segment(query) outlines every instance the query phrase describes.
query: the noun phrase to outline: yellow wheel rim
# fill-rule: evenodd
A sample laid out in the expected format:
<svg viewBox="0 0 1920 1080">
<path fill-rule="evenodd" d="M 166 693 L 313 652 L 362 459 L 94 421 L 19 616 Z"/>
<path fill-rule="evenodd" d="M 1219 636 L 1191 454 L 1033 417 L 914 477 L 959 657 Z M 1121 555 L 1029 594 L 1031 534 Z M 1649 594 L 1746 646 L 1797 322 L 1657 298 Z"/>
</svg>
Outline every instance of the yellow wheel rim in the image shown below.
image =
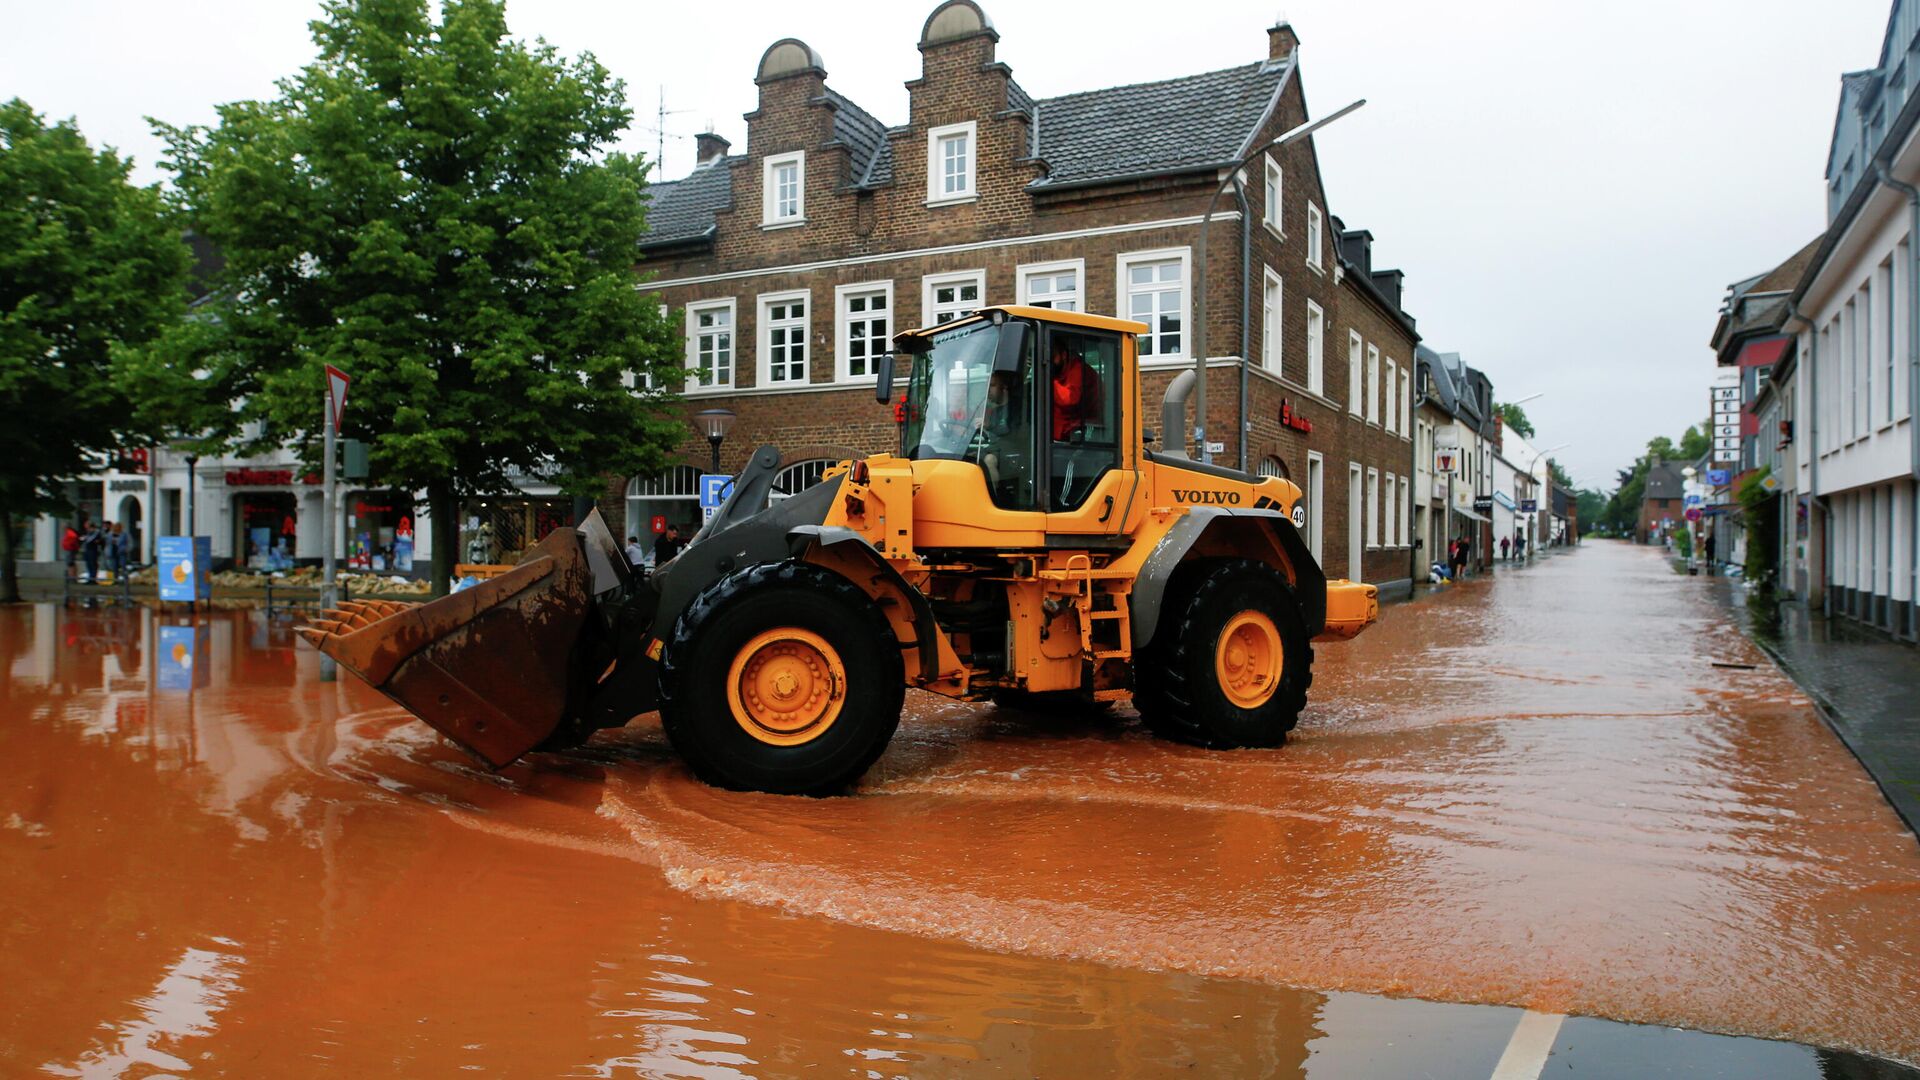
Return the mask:
<svg viewBox="0 0 1920 1080">
<path fill-rule="evenodd" d="M 1283 650 L 1279 633 L 1272 620 L 1263 613 L 1249 610 L 1234 615 L 1220 634 L 1216 650 L 1216 677 L 1222 692 L 1233 705 L 1242 708 L 1255 708 L 1269 700 L 1277 689 L 1284 664 Z"/>
<path fill-rule="evenodd" d="M 728 703 L 735 721 L 752 737 L 769 745 L 788 746 L 803 744 L 819 736 L 834 724 L 845 702 L 847 679 L 839 654 L 824 638 L 810 631 L 795 627 L 781 627 L 759 634 L 739 650 L 730 668 L 727 680 Z"/>
</svg>

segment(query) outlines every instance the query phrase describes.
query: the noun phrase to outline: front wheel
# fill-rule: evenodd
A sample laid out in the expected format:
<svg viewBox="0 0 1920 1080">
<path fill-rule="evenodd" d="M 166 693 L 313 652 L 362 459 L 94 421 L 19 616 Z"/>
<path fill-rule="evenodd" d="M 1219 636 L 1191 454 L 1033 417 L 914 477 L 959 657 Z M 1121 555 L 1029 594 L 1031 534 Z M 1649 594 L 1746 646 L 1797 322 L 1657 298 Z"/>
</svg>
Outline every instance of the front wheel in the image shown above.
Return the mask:
<svg viewBox="0 0 1920 1080">
<path fill-rule="evenodd" d="M 1311 680 L 1312 651 L 1294 594 L 1283 577 L 1268 565 L 1245 560 L 1222 561 L 1199 572 L 1191 587 L 1171 599 L 1152 644 L 1136 662 L 1136 705 L 1151 730 L 1163 737 L 1212 748 L 1280 746 L 1297 723 Z"/>
<path fill-rule="evenodd" d="M 717 786 L 782 794 L 829 794 L 855 782 L 879 757 L 897 727 L 905 690 L 899 642 L 871 599 L 844 578 L 810 564 L 785 562 L 758 566 L 725 577 L 704 591 L 679 619 L 664 654 L 661 673 L 661 712 L 665 733 L 699 778 Z"/>
</svg>

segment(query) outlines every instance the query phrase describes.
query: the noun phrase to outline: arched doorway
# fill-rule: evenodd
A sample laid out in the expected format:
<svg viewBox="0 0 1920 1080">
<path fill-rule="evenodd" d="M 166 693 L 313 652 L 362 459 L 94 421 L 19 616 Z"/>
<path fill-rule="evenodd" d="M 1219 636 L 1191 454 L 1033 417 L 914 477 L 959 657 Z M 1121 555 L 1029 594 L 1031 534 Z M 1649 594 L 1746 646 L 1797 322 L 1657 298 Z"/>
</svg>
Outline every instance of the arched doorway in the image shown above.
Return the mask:
<svg viewBox="0 0 1920 1080">
<path fill-rule="evenodd" d="M 683 539 L 690 538 L 702 522 L 699 500 L 699 468 L 680 464 L 653 478 L 634 477 L 628 484 L 625 500 L 626 535 L 638 540 L 643 549 L 650 553 L 657 538 L 669 526 L 677 527 Z"/>
<path fill-rule="evenodd" d="M 142 502 L 137 496 L 129 495 L 123 497 L 119 505 L 117 520 L 121 525 L 126 536 L 126 549 L 128 561 L 136 565 L 144 561 L 142 506 Z"/>
<path fill-rule="evenodd" d="M 819 483 L 826 468 L 837 463 L 837 459 L 817 458 L 793 463 L 783 467 L 775 477 L 770 498 L 774 501 L 785 499 Z"/>
</svg>

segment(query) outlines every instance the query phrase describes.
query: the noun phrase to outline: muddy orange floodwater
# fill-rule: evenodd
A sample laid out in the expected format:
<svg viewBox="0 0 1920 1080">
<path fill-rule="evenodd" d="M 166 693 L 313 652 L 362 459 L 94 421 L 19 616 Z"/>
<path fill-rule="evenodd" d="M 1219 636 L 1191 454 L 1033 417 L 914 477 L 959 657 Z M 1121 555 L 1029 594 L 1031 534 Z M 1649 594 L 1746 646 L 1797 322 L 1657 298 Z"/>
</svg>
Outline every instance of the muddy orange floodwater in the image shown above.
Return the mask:
<svg viewBox="0 0 1920 1080">
<path fill-rule="evenodd" d="M 1199 1062 L 1222 1074 L 1297 1071 L 1331 990 L 1529 1007 L 1802 1041 L 1920 1059 L 1920 848 L 1801 695 L 1734 631 L 1698 581 L 1672 576 L 1651 552 L 1596 542 L 1575 554 L 1388 611 L 1355 643 L 1320 645 L 1312 705 L 1293 743 L 1276 751 L 1212 753 L 1152 741 L 1126 710 L 1103 720 L 1033 716 L 913 695 L 898 740 L 853 798 L 808 800 L 717 792 L 689 779 L 649 717 L 566 755 L 539 755 L 493 776 L 349 677 L 328 684 L 284 617 L 27 606 L 0 610 L 0 970 L 0 1072 L 64 1075 L 342 1075 L 786 1073 L 815 1063 L 887 1074 L 946 1072 L 1150 1073 Z"/>
</svg>

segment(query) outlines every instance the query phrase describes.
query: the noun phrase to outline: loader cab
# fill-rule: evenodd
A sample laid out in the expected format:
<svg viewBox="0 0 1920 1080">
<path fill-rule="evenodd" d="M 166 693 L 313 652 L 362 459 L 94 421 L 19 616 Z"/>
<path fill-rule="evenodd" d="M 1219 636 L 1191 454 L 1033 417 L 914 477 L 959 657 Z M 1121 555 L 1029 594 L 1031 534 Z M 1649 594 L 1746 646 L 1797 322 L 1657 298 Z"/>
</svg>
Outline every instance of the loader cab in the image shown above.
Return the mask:
<svg viewBox="0 0 1920 1080">
<path fill-rule="evenodd" d="M 898 406 L 902 456 L 915 460 L 956 459 L 979 466 L 990 498 L 997 509 L 1049 514 L 1049 531 L 1060 531 L 1056 517 L 1083 509 L 1115 472 L 1133 472 L 1138 450 L 1127 436 L 1126 406 L 1135 393 L 1129 374 L 1128 335 L 1120 329 L 1009 315 L 1006 310 L 989 310 L 969 319 L 919 335 L 903 335 L 900 344 L 912 356 L 906 391 Z M 1109 512 L 1089 531 L 1109 531 L 1119 524 Z"/>
</svg>

